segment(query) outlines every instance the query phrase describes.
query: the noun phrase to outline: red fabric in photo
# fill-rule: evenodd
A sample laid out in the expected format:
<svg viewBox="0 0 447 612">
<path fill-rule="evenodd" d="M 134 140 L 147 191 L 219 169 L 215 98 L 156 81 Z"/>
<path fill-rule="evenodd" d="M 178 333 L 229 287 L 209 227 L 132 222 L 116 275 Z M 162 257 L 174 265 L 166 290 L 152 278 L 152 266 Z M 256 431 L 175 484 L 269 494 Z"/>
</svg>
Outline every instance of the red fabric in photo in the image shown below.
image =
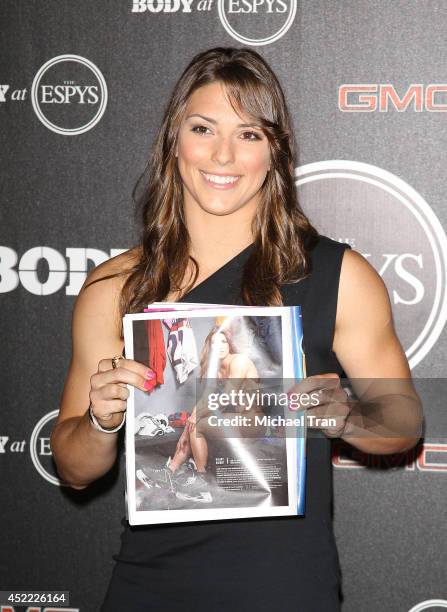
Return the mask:
<svg viewBox="0 0 447 612">
<path fill-rule="evenodd" d="M 148 343 L 148 365 L 156 373 L 155 384 L 164 384 L 164 371 L 166 364 L 166 352 L 164 342 L 164 337 L 161 322 L 160 320 L 148 320 L 146 322 Z"/>
</svg>

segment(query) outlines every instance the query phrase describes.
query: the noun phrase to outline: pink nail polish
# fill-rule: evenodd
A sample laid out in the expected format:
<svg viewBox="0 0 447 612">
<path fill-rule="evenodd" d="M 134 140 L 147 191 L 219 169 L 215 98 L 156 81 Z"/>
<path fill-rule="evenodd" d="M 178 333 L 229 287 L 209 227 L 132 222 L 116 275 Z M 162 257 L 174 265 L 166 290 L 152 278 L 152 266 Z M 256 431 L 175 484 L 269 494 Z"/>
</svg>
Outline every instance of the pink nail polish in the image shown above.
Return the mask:
<svg viewBox="0 0 447 612">
<path fill-rule="evenodd" d="M 156 385 L 155 380 L 146 380 L 144 383 L 144 389 L 147 391 L 151 391 L 155 386 Z"/>
<path fill-rule="evenodd" d="M 151 380 L 155 379 L 156 375 L 156 374 L 150 367 L 146 372 L 144 376 L 150 380 Z"/>
</svg>

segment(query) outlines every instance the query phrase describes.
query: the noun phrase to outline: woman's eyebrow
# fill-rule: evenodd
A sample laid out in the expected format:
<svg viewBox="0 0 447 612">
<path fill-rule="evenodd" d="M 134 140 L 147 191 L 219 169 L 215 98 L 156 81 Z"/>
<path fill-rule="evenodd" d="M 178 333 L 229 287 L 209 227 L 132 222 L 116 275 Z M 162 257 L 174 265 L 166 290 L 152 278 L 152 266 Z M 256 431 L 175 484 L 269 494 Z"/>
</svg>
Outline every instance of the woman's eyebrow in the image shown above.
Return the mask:
<svg viewBox="0 0 447 612">
<path fill-rule="evenodd" d="M 199 117 L 215 125 L 219 124 L 218 123 L 215 119 L 210 118 L 200 114 L 195 113 L 187 116 L 186 119 L 189 119 L 193 117 Z M 255 123 L 242 123 L 235 126 L 238 127 L 244 127 L 242 128 L 254 127 L 260 129 L 262 128 Z"/>
</svg>

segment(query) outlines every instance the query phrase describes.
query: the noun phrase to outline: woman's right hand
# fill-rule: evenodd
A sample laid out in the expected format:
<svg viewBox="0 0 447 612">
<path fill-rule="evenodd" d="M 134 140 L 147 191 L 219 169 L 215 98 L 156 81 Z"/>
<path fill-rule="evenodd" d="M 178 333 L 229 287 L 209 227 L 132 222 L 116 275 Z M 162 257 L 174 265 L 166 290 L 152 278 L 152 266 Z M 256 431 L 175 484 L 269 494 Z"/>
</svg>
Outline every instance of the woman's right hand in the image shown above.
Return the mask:
<svg viewBox="0 0 447 612">
<path fill-rule="evenodd" d="M 127 399 L 129 395 L 129 391 L 126 385 L 130 384 L 145 392 L 151 391 L 154 387 L 155 372 L 144 364 L 131 359 L 122 358 L 116 361 L 116 368 L 112 367 L 112 359 L 101 359 L 98 365 L 98 371 L 91 376 L 89 397 L 92 412 L 101 427 L 105 429 L 112 429 L 118 426 L 123 420 L 123 414 L 127 408 Z"/>
</svg>

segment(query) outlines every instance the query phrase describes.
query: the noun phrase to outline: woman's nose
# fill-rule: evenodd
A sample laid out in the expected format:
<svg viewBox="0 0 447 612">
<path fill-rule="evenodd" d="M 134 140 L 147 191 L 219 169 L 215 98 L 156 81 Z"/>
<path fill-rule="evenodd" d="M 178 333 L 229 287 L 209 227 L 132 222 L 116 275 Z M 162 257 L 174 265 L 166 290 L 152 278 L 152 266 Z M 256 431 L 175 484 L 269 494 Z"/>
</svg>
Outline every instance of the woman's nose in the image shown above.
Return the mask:
<svg viewBox="0 0 447 612">
<path fill-rule="evenodd" d="M 234 149 L 230 138 L 220 138 L 217 139 L 213 153 L 212 160 L 216 162 L 221 165 L 225 165 L 234 161 Z"/>
</svg>

